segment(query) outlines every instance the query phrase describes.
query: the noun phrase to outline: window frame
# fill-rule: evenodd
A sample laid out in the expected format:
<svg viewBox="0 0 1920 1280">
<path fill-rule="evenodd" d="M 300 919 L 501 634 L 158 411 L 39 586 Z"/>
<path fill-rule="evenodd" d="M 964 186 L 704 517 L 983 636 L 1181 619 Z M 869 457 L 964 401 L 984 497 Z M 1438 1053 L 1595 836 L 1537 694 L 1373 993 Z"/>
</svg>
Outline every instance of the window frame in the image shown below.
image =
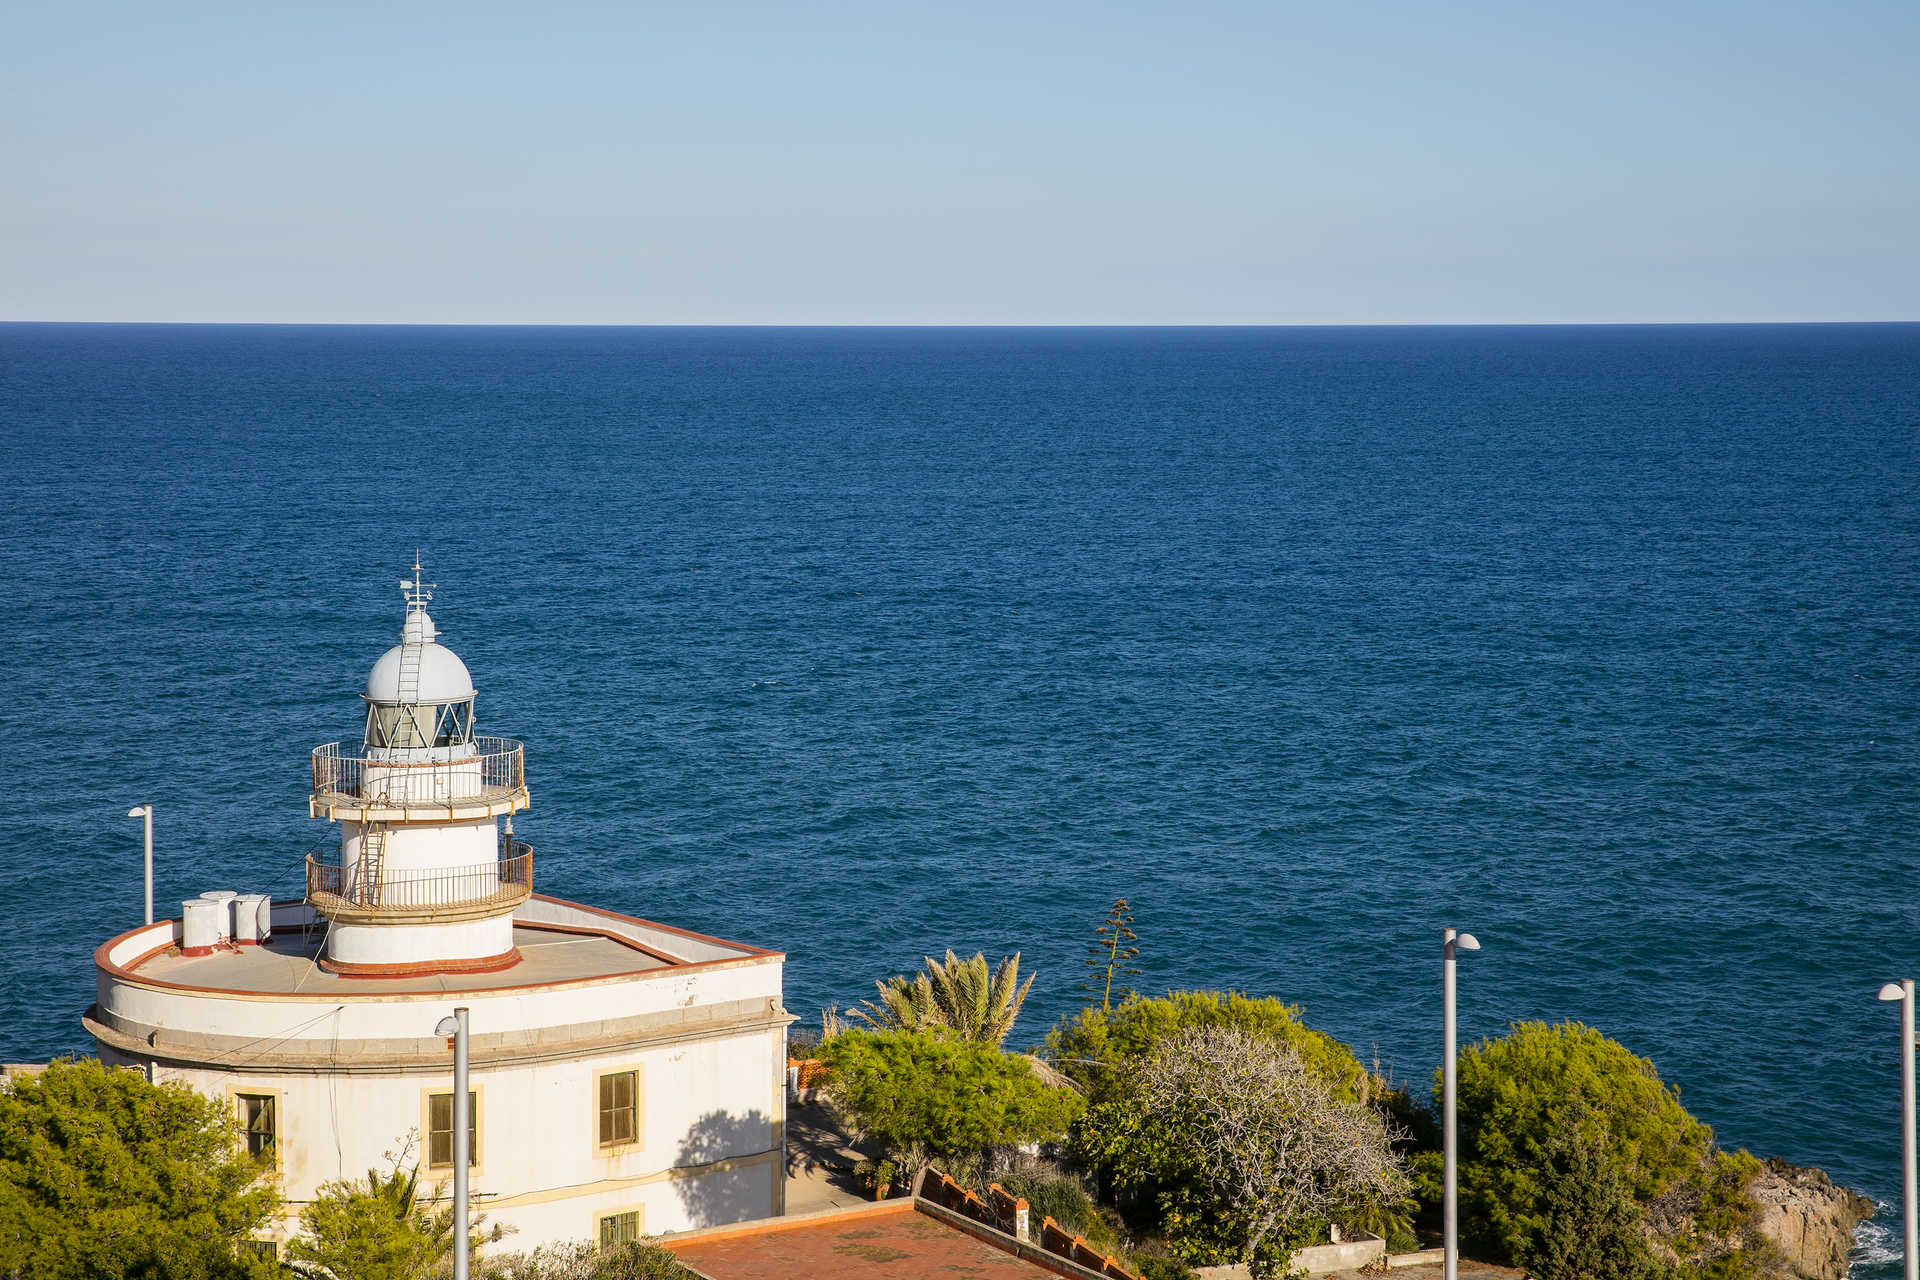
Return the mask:
<svg viewBox="0 0 1920 1280">
<path fill-rule="evenodd" d="M 589 1096 L 594 1150 L 600 1157 L 613 1157 L 645 1150 L 645 1072 L 642 1063 L 632 1062 L 596 1068 L 593 1073 L 593 1086 Z M 631 1075 L 633 1082 L 631 1105 L 631 1138 L 601 1141 L 603 1111 L 601 1101 L 605 1080 L 622 1075 Z"/>
<path fill-rule="evenodd" d="M 606 1250 L 630 1242 L 622 1239 L 606 1240 L 605 1235 L 606 1224 L 627 1217 L 633 1218 L 633 1234 L 630 1241 L 637 1243 L 646 1239 L 644 1203 L 594 1211 L 594 1232 L 589 1238 L 594 1240 L 598 1250 Z M 615 1234 L 619 1231 L 616 1225 Z"/>
<path fill-rule="evenodd" d="M 282 1154 L 285 1136 L 285 1117 L 284 1094 L 282 1090 L 264 1088 L 235 1086 L 228 1090 L 243 1145 L 247 1148 L 250 1157 L 263 1167 L 278 1171 L 283 1167 Z M 248 1103 L 254 1100 L 262 1100 L 270 1104 L 272 1120 L 270 1155 L 265 1157 L 253 1153 L 247 1109 Z"/>
<path fill-rule="evenodd" d="M 422 1167 L 428 1170 L 454 1170 L 451 1152 L 453 1132 L 450 1125 L 446 1132 L 449 1143 L 449 1158 L 444 1164 L 433 1161 L 433 1103 L 438 1098 L 447 1098 L 450 1108 L 454 1093 L 450 1087 L 422 1090 L 421 1111 Z M 480 1172 L 483 1162 L 485 1127 L 483 1121 L 484 1091 L 479 1082 L 469 1081 L 470 1105 L 469 1127 L 470 1131 L 469 1177 Z"/>
</svg>

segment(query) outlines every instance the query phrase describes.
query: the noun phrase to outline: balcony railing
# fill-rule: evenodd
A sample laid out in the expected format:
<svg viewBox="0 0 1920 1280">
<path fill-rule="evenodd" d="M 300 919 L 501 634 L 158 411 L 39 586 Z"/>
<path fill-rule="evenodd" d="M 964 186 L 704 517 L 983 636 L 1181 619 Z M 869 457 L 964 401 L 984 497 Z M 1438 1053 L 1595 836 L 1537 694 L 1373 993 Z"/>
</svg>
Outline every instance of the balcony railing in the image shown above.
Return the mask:
<svg viewBox="0 0 1920 1280">
<path fill-rule="evenodd" d="M 532 850 L 525 842 L 510 841 L 505 856 L 494 862 L 405 875 L 363 876 L 360 862 L 344 867 L 315 852 L 306 859 L 306 902 L 320 912 L 333 918 L 364 919 L 410 916 L 423 918 L 517 904 L 527 899 L 532 893 Z"/>
<path fill-rule="evenodd" d="M 516 799 L 524 805 L 524 746 L 517 740 L 480 736 L 473 741 L 474 754 L 454 759 L 422 760 L 393 760 L 362 755 L 357 744 L 328 743 L 312 752 L 312 795 L 317 810 L 398 811 L 514 807 Z"/>
</svg>

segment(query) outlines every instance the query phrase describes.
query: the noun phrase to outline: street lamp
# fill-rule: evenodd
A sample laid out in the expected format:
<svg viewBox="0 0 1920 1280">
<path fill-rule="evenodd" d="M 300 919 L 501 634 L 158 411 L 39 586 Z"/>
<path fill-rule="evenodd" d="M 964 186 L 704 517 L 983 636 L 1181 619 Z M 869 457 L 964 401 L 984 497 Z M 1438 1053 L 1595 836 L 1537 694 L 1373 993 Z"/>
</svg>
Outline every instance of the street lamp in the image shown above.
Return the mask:
<svg viewBox="0 0 1920 1280">
<path fill-rule="evenodd" d="M 1481 946 L 1473 935 L 1446 928 L 1443 932 L 1443 972 L 1445 1053 L 1443 1069 L 1444 1205 L 1444 1239 L 1443 1280 L 1457 1280 L 1458 1257 L 1457 1228 L 1456 1018 L 1455 1011 L 1455 960 L 1457 951 L 1477 951 Z"/>
<path fill-rule="evenodd" d="M 1920 1249 L 1916 1248 L 1920 1230 L 1920 1199 L 1916 1186 L 1915 1047 L 1915 981 L 1908 979 L 1900 982 L 1885 984 L 1877 994 L 1880 1001 L 1901 1001 L 1902 1143 L 1903 1167 L 1903 1247 L 1905 1280 L 1920 1280 Z"/>
<path fill-rule="evenodd" d="M 150 926 L 154 921 L 153 896 L 153 808 L 151 804 L 145 804 L 129 809 L 128 818 L 144 817 L 145 883 L 145 920 Z"/>
<path fill-rule="evenodd" d="M 454 1043 L 453 1135 L 454 1197 L 453 1280 L 469 1280 L 468 1200 L 469 1158 L 468 1029 L 468 1007 L 456 1007 L 452 1016 L 441 1019 L 435 1029 L 436 1035 L 452 1038 Z"/>
</svg>

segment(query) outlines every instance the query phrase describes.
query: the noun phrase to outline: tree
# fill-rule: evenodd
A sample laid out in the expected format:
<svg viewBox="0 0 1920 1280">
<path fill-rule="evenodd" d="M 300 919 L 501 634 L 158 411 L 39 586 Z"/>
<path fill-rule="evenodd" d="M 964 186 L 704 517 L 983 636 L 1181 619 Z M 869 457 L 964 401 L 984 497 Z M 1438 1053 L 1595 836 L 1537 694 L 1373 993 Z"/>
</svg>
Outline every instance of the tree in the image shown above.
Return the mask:
<svg viewBox="0 0 1920 1280">
<path fill-rule="evenodd" d="M 1157 998 L 1130 997 L 1109 1011 L 1090 1005 L 1049 1032 L 1045 1050 L 1054 1067 L 1074 1080 L 1087 1096 L 1087 1109 L 1070 1134 L 1067 1151 L 1073 1161 L 1122 1212 L 1136 1232 L 1165 1234 L 1187 1263 L 1231 1263 L 1245 1257 L 1245 1243 L 1256 1226 L 1220 1198 L 1182 1128 L 1153 1113 L 1141 1086 L 1150 1065 L 1188 1032 L 1212 1029 L 1236 1032 L 1256 1042 L 1286 1047 L 1340 1104 L 1371 1108 L 1381 1090 L 1346 1045 L 1302 1023 L 1299 1008 L 1274 998 L 1254 998 L 1235 992 L 1185 991 Z M 1317 1229 L 1315 1223 L 1296 1222 L 1263 1239 L 1261 1247 L 1272 1263 Z M 1348 1226 L 1396 1215 L 1406 1206 L 1397 1202 L 1343 1205 L 1341 1216 Z"/>
<path fill-rule="evenodd" d="M 898 975 L 876 985 L 879 1001 L 865 1001 L 850 1014 L 867 1022 L 874 1030 L 946 1031 L 972 1042 L 997 1046 L 1009 1035 L 1036 975 L 1029 975 L 1023 985 L 1019 980 L 1019 952 L 1005 959 L 990 972 L 983 952 L 963 961 L 949 948 L 944 963 L 927 956 L 924 970 L 912 979 Z"/>
<path fill-rule="evenodd" d="M 1513 1025 L 1507 1036 L 1470 1047 L 1459 1057 L 1460 1217 L 1470 1240 L 1489 1256 L 1517 1262 L 1546 1250 L 1554 1255 L 1584 1231 L 1601 1205 L 1573 1193 L 1568 1168 L 1578 1164 L 1582 1181 L 1598 1187 L 1618 1186 L 1635 1210 L 1634 1228 L 1650 1239 L 1656 1263 L 1682 1277 L 1710 1275 L 1722 1280 L 1754 1274 L 1767 1252 L 1757 1236 L 1757 1207 L 1745 1187 L 1757 1165 L 1748 1155 L 1717 1150 L 1711 1130 L 1685 1110 L 1675 1089 L 1661 1081 L 1652 1063 L 1587 1025 L 1532 1022 Z M 1649 1228 L 1648 1209 L 1658 1204 L 1662 1214 Z M 1629 1258 L 1620 1274 L 1635 1275 Z"/>
<path fill-rule="evenodd" d="M 1537 1280 L 1654 1280 L 1660 1270 L 1649 1248 L 1642 1227 L 1644 1214 L 1618 1169 L 1609 1159 L 1592 1127 L 1578 1122 L 1585 1118 L 1576 1110 L 1574 1123 L 1554 1133 L 1542 1151 L 1538 1224 L 1520 1244 L 1516 1259 Z"/>
<path fill-rule="evenodd" d="M 1072 1089 L 1048 1086 L 1025 1059 L 946 1034 L 904 1031 L 880 1032 L 849 1030 L 822 1044 L 819 1051 L 828 1073 L 825 1087 L 829 1101 L 854 1130 L 877 1141 L 913 1177 L 933 1159 L 961 1165 L 991 1158 L 1000 1148 L 1059 1137 L 1079 1113 L 1082 1101 Z"/>
<path fill-rule="evenodd" d="M 1131 996 L 1110 1010 L 1089 1006 L 1049 1031 L 1044 1047 L 1047 1059 L 1081 1088 L 1092 1106 L 1124 1093 L 1129 1077 L 1154 1056 L 1163 1042 L 1183 1029 L 1219 1026 L 1287 1044 L 1339 1091 L 1359 1102 L 1370 1096 L 1370 1077 L 1347 1045 L 1302 1023 L 1300 1007 L 1272 997 L 1254 998 L 1237 992 L 1177 991 L 1155 998 Z"/>
<path fill-rule="evenodd" d="M 108 1067 L 94 1059 L 57 1059 L 38 1075 L 16 1077 L 0 1087 L 0 1276 L 47 1278 L 141 1277 L 156 1280 L 216 1280 L 272 1274 L 272 1267 L 245 1250 L 242 1244 L 273 1219 L 281 1204 L 269 1170 L 248 1156 L 229 1108 L 178 1083 L 152 1085 L 137 1071 Z"/>
<path fill-rule="evenodd" d="M 1675 1091 L 1660 1081 L 1652 1064 L 1594 1029 L 1573 1022 L 1555 1026 L 1534 1022 L 1514 1025 L 1506 1037 L 1468 1047 L 1459 1057 L 1460 1187 L 1462 1218 L 1482 1247 L 1503 1258 L 1517 1258 L 1526 1241 L 1542 1229 L 1544 1208 L 1541 1198 L 1549 1144 L 1567 1128 L 1579 1128 L 1605 1152 L 1610 1173 L 1624 1184 L 1635 1202 L 1644 1205 L 1701 1165 L 1712 1146 L 1711 1132 L 1683 1109 Z"/>
<path fill-rule="evenodd" d="M 1186 1028 L 1170 1038 L 1147 1065 L 1140 1084 L 1144 1119 L 1167 1137 L 1172 1162 L 1190 1168 L 1239 1225 L 1243 1261 L 1263 1274 L 1287 1255 L 1267 1248 L 1270 1239 L 1291 1244 L 1352 1205 L 1391 1203 L 1404 1198 L 1411 1184 L 1392 1148 L 1391 1136 L 1379 1112 L 1341 1094 L 1288 1044 L 1228 1027 Z"/>
<path fill-rule="evenodd" d="M 419 1190 L 417 1167 L 402 1168 L 412 1149 L 410 1141 L 398 1156 L 388 1153 L 392 1164 L 386 1172 L 370 1168 L 363 1181 L 345 1180 L 324 1183 L 314 1200 L 301 1211 L 302 1237 L 291 1244 L 287 1256 L 298 1274 L 320 1280 L 419 1280 L 451 1254 L 455 1213 L 437 1192 L 423 1198 Z"/>
<path fill-rule="evenodd" d="M 1100 1004 L 1103 1011 L 1111 1010 L 1115 980 L 1141 975 L 1142 971 L 1130 965 L 1141 954 L 1134 944 L 1138 937 L 1131 928 L 1133 917 L 1126 898 L 1118 898 L 1104 921 L 1096 930 L 1086 963 L 1093 972 L 1090 981 L 1079 984 L 1079 989 L 1089 993 L 1100 991 Z M 1122 995 L 1132 995 L 1131 989 L 1125 989 Z"/>
</svg>

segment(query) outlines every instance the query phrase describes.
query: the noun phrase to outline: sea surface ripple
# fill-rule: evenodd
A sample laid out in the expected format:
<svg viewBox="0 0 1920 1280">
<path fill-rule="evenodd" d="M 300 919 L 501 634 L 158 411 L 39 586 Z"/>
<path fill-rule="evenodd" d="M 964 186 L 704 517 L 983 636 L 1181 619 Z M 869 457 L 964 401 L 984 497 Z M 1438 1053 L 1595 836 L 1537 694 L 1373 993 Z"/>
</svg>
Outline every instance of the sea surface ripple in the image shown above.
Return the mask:
<svg viewBox="0 0 1920 1280">
<path fill-rule="evenodd" d="M 1462 966 L 1463 1033 L 1491 1036 L 1515 1019 L 1582 1019 L 1651 1057 L 1725 1143 L 1820 1166 L 1886 1202 L 1899 1194 L 1897 1026 L 1876 985 L 1920 970 L 1915 900 L 1920 628 L 1920 326 L 1200 330 L 789 330 L 268 328 L 0 325 L 0 579 L 0 840 L 6 849 L 0 1051 L 11 1060 L 84 1049 L 93 946 L 139 920 L 138 802 L 155 802 L 161 906 L 210 887 L 298 894 L 300 857 L 331 833 L 305 816 L 308 750 L 359 731 L 359 687 L 400 620 L 397 581 L 421 547 L 441 628 L 477 678 L 481 729 L 526 739 L 534 809 L 521 819 L 542 890 L 789 951 L 787 1004 L 808 1018 L 945 949 L 1018 952 L 1040 979 L 1015 1038 L 1030 1042 L 1078 1002 L 1084 945 L 1114 897 L 1135 904 L 1146 988 L 1235 987 L 1301 1002 L 1310 1020 L 1422 1086 L 1439 1058 L 1438 929 L 1470 927 L 1486 947 Z"/>
</svg>

